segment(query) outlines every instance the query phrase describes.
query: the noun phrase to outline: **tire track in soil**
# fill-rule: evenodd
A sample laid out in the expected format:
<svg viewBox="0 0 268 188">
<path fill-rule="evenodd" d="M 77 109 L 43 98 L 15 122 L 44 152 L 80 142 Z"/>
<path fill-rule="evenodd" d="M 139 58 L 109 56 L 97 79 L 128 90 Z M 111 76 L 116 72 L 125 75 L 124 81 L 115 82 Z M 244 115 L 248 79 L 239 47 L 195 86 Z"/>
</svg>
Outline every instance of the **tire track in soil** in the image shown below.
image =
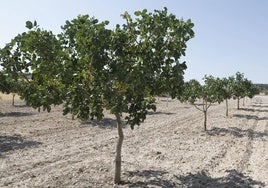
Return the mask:
<svg viewBox="0 0 268 188">
<path fill-rule="evenodd" d="M 177 151 L 192 152 L 186 144 L 190 144 L 199 140 L 205 139 L 202 125 L 203 121 L 203 113 L 198 110 L 194 109 L 194 106 L 189 107 L 195 110 L 188 111 L 187 108 L 182 112 L 181 109 L 176 108 L 176 111 L 170 111 L 175 113 L 171 117 L 167 116 L 160 119 L 165 121 L 157 122 L 156 125 L 151 125 L 155 118 L 159 120 L 159 113 L 148 120 L 149 127 L 146 126 L 146 120 L 145 125 L 141 125 L 142 129 L 139 129 L 138 133 L 127 135 L 124 147 L 132 148 L 130 152 L 126 154 L 126 156 L 131 154 L 139 153 L 143 153 L 143 155 L 139 155 L 139 157 L 134 160 L 123 161 L 128 168 L 132 167 L 133 168 L 140 169 L 146 161 L 145 158 L 152 159 L 153 157 L 154 161 L 151 167 L 160 166 L 163 159 L 169 160 L 170 166 L 167 170 L 169 171 L 172 169 L 177 169 L 175 164 L 181 163 L 181 160 L 186 160 L 184 155 L 182 156 L 181 152 Z M 143 138 L 136 138 L 139 137 L 147 136 L 146 143 L 142 144 L 146 145 L 147 149 L 142 149 L 138 146 Z M 185 137 L 186 141 L 182 147 L 178 147 L 181 143 L 180 144 L 181 137 Z M 167 154 L 162 152 L 163 148 L 169 148 L 170 151 Z M 222 108 L 219 104 L 214 107 L 215 112 Z M 181 114 L 177 117 L 176 117 L 178 113 Z M 171 135 L 168 137 L 164 136 L 166 135 Z M 194 124 L 194 127 L 190 126 Z M 197 137 L 200 139 L 195 139 Z M 174 163 L 174 158 L 176 159 Z M 162 127 L 165 126 L 165 129 Z"/>
<path fill-rule="evenodd" d="M 227 160 L 226 159 L 227 155 L 233 150 L 231 149 L 236 149 L 237 142 L 235 141 L 236 139 L 235 137 L 235 140 L 233 139 L 228 140 L 226 143 L 226 140 L 224 145 L 223 143 L 223 146 L 218 154 L 213 157 L 212 158 L 205 166 L 205 169 L 209 169 L 209 171 L 216 172 L 217 172 L 216 168 L 220 168 L 217 170 L 221 170 L 220 165 L 222 164 L 224 165 Z M 240 164 L 238 168 L 239 170 L 243 170 L 246 163 L 249 159 L 252 153 L 252 142 L 253 132 L 256 128 L 258 121 L 259 120 L 255 120 L 252 127 L 252 131 L 249 131 L 248 136 L 250 139 L 247 143 L 246 147 L 246 151 L 244 153 L 241 161 L 244 161 L 239 163 Z M 261 108 L 262 107 L 257 108 L 259 109 L 254 109 L 254 113 L 257 110 L 258 110 L 256 114 L 249 114 L 258 116 L 260 112 Z M 242 120 L 241 124 L 245 124 L 250 120 L 248 118 Z"/>
<path fill-rule="evenodd" d="M 242 170 L 240 172 L 246 173 L 255 179 L 260 181 L 263 180 L 267 187 L 268 185 L 267 177 L 268 171 L 268 123 L 265 119 L 259 118 L 259 119 L 258 123 L 256 127 L 256 131 L 254 134 L 254 139 L 251 140 L 252 149 L 250 153 L 244 153 L 245 158 L 242 164 L 238 170 Z M 262 114 L 261 118 L 262 117 L 268 117 L 267 114 Z M 268 111 L 263 110 L 263 112 L 267 112 Z"/>
<path fill-rule="evenodd" d="M 171 100 L 170 102 L 174 104 L 167 105 L 161 101 L 160 105 L 156 108 L 162 110 L 151 113 L 141 125 L 136 127 L 132 130 L 129 128 L 124 131 L 124 142 L 122 150 L 123 158 L 122 165 L 127 166 L 127 168 L 140 169 L 143 165 L 147 166 L 145 158 L 155 157 L 156 153 L 163 150 L 161 149 L 165 146 L 170 148 L 170 141 L 173 136 L 179 137 L 177 136 L 180 135 L 180 132 L 186 132 L 185 128 L 185 124 L 189 122 L 189 121 L 194 122 L 200 121 L 200 112 L 196 110 L 192 112 L 187 109 L 192 106 L 188 105 L 183 105 L 183 108 L 178 106 L 183 104 L 179 103 L 177 107 L 174 103 L 178 102 L 177 100 Z M 133 158 L 132 156 L 137 154 L 137 152 L 141 154 Z M 173 135 L 167 138 L 165 135 Z M 141 143 L 144 147 L 140 148 Z M 183 113 L 183 117 L 181 116 Z M 143 138 L 146 137 L 146 139 Z"/>
<path fill-rule="evenodd" d="M 253 137 L 253 132 L 256 128 L 258 123 L 258 120 L 255 120 L 252 127 L 252 130 L 248 132 L 248 141 L 246 146 L 246 150 L 243 155 L 241 160 L 237 167 L 237 171 L 239 172 L 243 172 L 247 167 L 249 165 L 248 163 L 251 156 L 253 152 L 252 149 L 253 151 L 253 146 L 252 142 L 254 138 Z"/>
<path fill-rule="evenodd" d="M 265 127 L 264 134 L 267 135 L 268 135 L 268 122 L 267 120 Z"/>
<path fill-rule="evenodd" d="M 248 163 L 251 156 L 253 152 L 253 143 L 254 135 L 253 135 L 256 128 L 258 124 L 258 118 L 254 120 L 252 127 L 248 133 L 248 141 L 246 146 L 246 150 L 243 155 L 241 160 L 237 167 L 237 171 L 241 172 L 241 173 L 246 169 L 249 164 Z M 259 110 L 256 114 L 257 118 L 262 108 L 257 109 Z"/>
<path fill-rule="evenodd" d="M 66 175 L 72 177 L 72 170 L 68 167 L 71 165 L 74 170 L 73 173 L 79 176 L 80 172 L 79 173 L 80 169 L 85 170 L 87 174 L 94 170 L 99 171 L 100 168 L 105 170 L 105 165 L 96 161 L 96 164 L 87 163 L 87 157 L 94 157 L 103 152 L 99 151 L 99 147 L 93 147 L 92 144 L 88 144 L 89 147 L 84 146 L 81 152 L 80 148 L 76 148 L 72 146 L 63 150 L 58 155 L 47 158 L 41 152 L 41 156 L 45 157 L 37 160 L 35 159 L 27 164 L 26 166 L 21 166 L 20 164 L 13 166 L 9 166 L 13 169 L 12 173 L 6 173 L 1 179 L 2 183 L 7 184 L 11 183 L 12 186 L 16 186 L 12 184 L 12 179 L 18 179 L 22 182 L 27 182 L 36 177 L 42 178 L 44 182 L 44 180 L 48 181 L 47 178 L 40 174 L 45 171 L 49 173 L 51 177 L 58 177 L 63 175 L 58 173 L 58 168 L 62 169 Z M 14 168 L 19 169 L 19 173 L 14 173 Z M 111 151 L 111 148 L 107 149 L 109 147 L 107 143 L 106 151 Z M 80 139 L 78 139 L 74 142 L 79 142 Z M 57 143 L 56 147 L 61 148 Z M 105 148 L 101 146 L 101 151 Z M 33 157 L 36 158 L 36 156 Z M 98 151 L 96 152 L 93 151 Z M 102 159 L 97 159 L 100 160 Z M 86 147 L 86 151 L 85 148 Z"/>
</svg>

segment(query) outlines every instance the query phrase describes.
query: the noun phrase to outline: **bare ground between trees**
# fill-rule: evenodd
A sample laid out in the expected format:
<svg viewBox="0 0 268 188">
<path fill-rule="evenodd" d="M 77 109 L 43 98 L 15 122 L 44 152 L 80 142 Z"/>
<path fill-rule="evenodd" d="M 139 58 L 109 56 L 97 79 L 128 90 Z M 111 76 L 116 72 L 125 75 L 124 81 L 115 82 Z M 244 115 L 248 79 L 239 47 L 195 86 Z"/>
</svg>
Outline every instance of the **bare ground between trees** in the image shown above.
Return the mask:
<svg viewBox="0 0 268 188">
<path fill-rule="evenodd" d="M 268 187 L 268 96 L 259 96 L 253 100 L 247 99 L 245 104 L 240 111 L 235 109 L 236 101 L 230 101 L 230 117 L 225 117 L 225 108 L 224 103 L 219 105 L 215 104 L 208 111 L 208 132 L 203 132 L 203 114 L 188 104 L 182 104 L 176 100 L 171 100 L 167 102 L 165 98 L 158 98 L 157 103 L 157 111 L 149 114 L 145 122 L 133 130 L 128 126 L 123 127 L 125 136 L 122 151 L 122 185 L 113 185 L 115 148 L 117 138 L 116 123 L 114 117 L 108 114 L 103 121 L 99 122 L 94 121 L 84 122 L 77 120 L 72 120 L 70 115 L 62 116 L 61 106 L 53 108 L 51 113 L 37 111 L 27 106 L 20 100 L 15 101 L 16 106 L 12 108 L 10 100 L 0 100 L 0 187 L 118 187 L 122 188 L 129 187 Z"/>
</svg>

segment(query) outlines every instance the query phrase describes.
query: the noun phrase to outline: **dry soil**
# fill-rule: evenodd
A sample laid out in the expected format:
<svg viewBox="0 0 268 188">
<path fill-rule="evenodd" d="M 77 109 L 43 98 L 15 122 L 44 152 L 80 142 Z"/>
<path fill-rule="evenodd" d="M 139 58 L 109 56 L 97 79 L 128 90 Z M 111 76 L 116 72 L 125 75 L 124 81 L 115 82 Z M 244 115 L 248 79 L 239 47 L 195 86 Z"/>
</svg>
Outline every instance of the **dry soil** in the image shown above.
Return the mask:
<svg viewBox="0 0 268 188">
<path fill-rule="evenodd" d="M 115 118 L 107 113 L 104 119 L 100 122 L 94 121 L 82 122 L 76 119 L 72 120 L 71 115 L 63 116 L 61 107 L 54 107 L 50 113 L 38 111 L 26 106 L 24 102 L 16 98 L 15 107 L 11 107 L 11 98 L 3 97 L 0 103 L 0 187 L 108 187 L 117 187 L 121 188 L 132 187 L 243 187 L 268 187 L 268 96 L 258 96 L 253 99 L 246 99 L 244 107 L 241 103 L 241 110 L 236 110 L 236 101 L 232 100 L 229 103 L 229 117 L 225 117 L 225 103 L 211 105 L 208 114 L 208 131 L 203 131 L 203 114 L 189 104 L 183 104 L 176 100 L 157 98 L 157 111 L 149 113 L 145 122 L 131 130 L 128 125 L 124 125 L 124 133 L 125 137 L 122 150 L 122 176 L 123 184 L 113 186 L 115 147 L 117 139 L 117 134 Z"/>
</svg>

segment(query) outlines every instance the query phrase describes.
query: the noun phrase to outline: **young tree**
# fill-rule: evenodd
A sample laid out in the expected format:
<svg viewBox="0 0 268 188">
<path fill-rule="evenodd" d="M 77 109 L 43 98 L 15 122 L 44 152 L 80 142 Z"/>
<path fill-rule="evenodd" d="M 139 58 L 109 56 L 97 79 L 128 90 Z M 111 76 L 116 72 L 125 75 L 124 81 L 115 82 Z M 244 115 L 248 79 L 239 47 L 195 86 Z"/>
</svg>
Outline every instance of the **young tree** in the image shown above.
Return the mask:
<svg viewBox="0 0 268 188">
<path fill-rule="evenodd" d="M 235 77 L 231 76 L 227 78 L 223 78 L 222 81 L 222 87 L 223 85 L 222 91 L 223 99 L 225 100 L 226 106 L 226 116 L 230 115 L 229 114 L 228 100 L 232 98 L 233 94 L 233 90 L 234 78 Z"/>
<path fill-rule="evenodd" d="M 50 111 L 51 105 L 64 104 L 64 114 L 71 113 L 81 119 L 87 119 L 91 117 L 103 118 L 103 110 L 106 109 L 115 115 L 119 137 L 116 148 L 114 183 L 121 183 L 121 151 L 123 140 L 122 118 L 124 112 L 127 123 L 133 128 L 145 120 L 148 110 L 156 108 L 152 97 L 164 92 L 170 93 L 173 98 L 181 93 L 184 73 L 186 66 L 185 62 L 179 62 L 180 57 L 185 55 L 186 42 L 194 37 L 193 24 L 190 20 L 186 21 L 177 19 L 173 14 L 168 14 L 166 8 L 161 11 L 156 10 L 150 14 L 145 10 L 135 12 L 135 21 L 127 12 L 122 15 L 126 22 L 123 26 L 117 25 L 114 30 L 107 29 L 108 21 L 100 22 L 96 19 L 85 15 L 69 21 L 62 27 L 63 31 L 58 38 L 49 31 L 43 30 L 28 22 L 29 31 L 18 36 L 5 48 L 9 54 L 1 59 L 7 72 L 11 72 L 14 77 L 18 73 L 33 73 L 31 80 L 27 80 L 27 84 L 23 91 L 23 97 L 34 107 Z M 14 59 L 11 64 L 9 59 Z"/>
<path fill-rule="evenodd" d="M 245 78 L 243 73 L 237 72 L 235 78 L 235 80 L 233 86 L 233 98 L 236 99 L 237 99 L 237 108 L 239 111 L 240 107 L 240 99 L 244 98 L 245 97 L 253 98 L 255 95 L 259 93 L 259 91 L 258 87 L 254 85 L 251 81 Z"/>
<path fill-rule="evenodd" d="M 233 87 L 233 98 L 236 99 L 237 99 L 237 108 L 239 111 L 240 107 L 240 99 L 244 97 L 245 95 L 245 91 L 243 86 L 244 78 L 245 80 L 244 75 L 245 74 L 238 72 L 237 72 L 235 76 L 235 79 Z"/>
<path fill-rule="evenodd" d="M 207 128 L 207 112 L 212 103 L 218 102 L 219 103 L 223 101 L 224 99 L 223 94 L 222 96 L 223 90 L 223 86 L 222 82 L 219 78 L 215 78 L 211 76 L 205 76 L 204 79 L 204 85 L 202 85 L 196 80 L 189 80 L 191 81 L 185 83 L 183 95 L 182 96 L 178 98 L 183 102 L 187 101 L 190 102 L 197 109 L 203 112 L 204 116 L 204 129 L 206 132 Z M 196 103 L 200 101 L 201 99 L 201 107 Z"/>
<path fill-rule="evenodd" d="M 245 97 L 249 97 L 251 99 L 256 95 L 260 93 L 260 89 L 255 85 L 252 83 L 253 82 L 247 79 L 245 79 L 244 83 L 245 93 Z"/>
</svg>

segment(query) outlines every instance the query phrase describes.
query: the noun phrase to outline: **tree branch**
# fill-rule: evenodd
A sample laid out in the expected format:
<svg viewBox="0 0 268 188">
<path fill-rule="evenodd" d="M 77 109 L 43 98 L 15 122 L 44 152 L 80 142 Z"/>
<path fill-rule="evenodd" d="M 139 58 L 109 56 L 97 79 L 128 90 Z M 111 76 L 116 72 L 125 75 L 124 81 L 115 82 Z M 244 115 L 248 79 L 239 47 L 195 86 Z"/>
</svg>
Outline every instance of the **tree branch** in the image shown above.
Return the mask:
<svg viewBox="0 0 268 188">
<path fill-rule="evenodd" d="M 195 105 L 193 102 L 193 105 L 197 110 L 204 111 L 198 107 L 196 103 Z"/>
</svg>

